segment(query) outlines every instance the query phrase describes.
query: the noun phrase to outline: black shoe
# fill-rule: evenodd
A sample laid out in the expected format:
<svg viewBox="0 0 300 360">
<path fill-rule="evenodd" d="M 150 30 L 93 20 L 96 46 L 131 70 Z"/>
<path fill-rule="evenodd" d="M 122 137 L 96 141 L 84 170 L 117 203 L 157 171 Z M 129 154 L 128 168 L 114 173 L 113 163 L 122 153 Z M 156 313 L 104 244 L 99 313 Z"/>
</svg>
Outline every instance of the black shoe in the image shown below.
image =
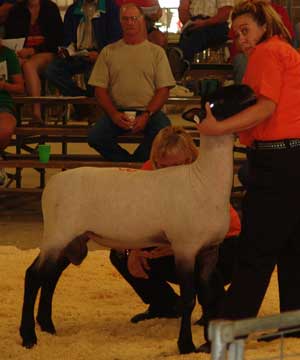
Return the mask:
<svg viewBox="0 0 300 360">
<path fill-rule="evenodd" d="M 200 319 L 195 322 L 194 325 L 204 326 L 205 325 L 207 321 L 204 316 L 203 314 Z"/>
<path fill-rule="evenodd" d="M 211 351 L 211 344 L 210 342 L 206 342 L 201 345 L 200 346 L 196 351 L 198 353 L 205 353 L 209 354 Z"/>
<path fill-rule="evenodd" d="M 148 310 L 142 313 L 136 314 L 136 315 L 132 317 L 130 321 L 133 323 L 137 323 L 141 321 L 157 318 L 178 318 L 181 316 L 181 312 L 175 305 L 174 307 L 169 309 L 153 310 L 152 311 L 151 306 L 149 306 Z"/>
</svg>

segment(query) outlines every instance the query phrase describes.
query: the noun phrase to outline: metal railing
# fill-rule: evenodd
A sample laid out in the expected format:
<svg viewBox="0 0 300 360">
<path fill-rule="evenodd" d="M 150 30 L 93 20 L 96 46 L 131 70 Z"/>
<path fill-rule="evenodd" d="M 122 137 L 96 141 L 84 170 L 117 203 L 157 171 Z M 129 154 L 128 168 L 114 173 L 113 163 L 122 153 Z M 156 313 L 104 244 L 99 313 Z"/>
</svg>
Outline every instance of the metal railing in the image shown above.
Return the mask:
<svg viewBox="0 0 300 360">
<path fill-rule="evenodd" d="M 279 345 L 278 354 L 274 358 L 274 352 L 270 358 L 265 357 L 260 360 L 278 360 L 290 358 L 296 359 L 300 359 L 300 353 L 295 354 L 285 354 L 283 347 L 284 335 L 290 335 L 294 332 L 300 332 L 300 310 L 287 312 L 281 314 L 259 318 L 248 319 L 232 321 L 219 321 L 221 320 L 212 321 L 209 326 L 209 338 L 212 344 L 211 355 L 213 360 L 243 360 L 244 358 L 246 342 L 250 334 L 250 339 L 263 340 L 277 335 L 281 340 Z M 259 360 L 259 354 L 258 356 L 256 360 Z M 263 336 L 261 332 L 265 333 Z"/>
</svg>

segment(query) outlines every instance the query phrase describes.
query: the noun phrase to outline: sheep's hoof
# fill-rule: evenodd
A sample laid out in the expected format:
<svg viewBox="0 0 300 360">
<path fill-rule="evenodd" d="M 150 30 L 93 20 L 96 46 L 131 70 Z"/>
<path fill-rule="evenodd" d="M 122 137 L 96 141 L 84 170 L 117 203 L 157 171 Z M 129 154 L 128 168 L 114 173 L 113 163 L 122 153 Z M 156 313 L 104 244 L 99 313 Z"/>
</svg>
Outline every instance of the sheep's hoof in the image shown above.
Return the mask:
<svg viewBox="0 0 300 360">
<path fill-rule="evenodd" d="M 56 330 L 54 325 L 52 321 L 53 320 L 47 320 L 49 321 L 42 320 L 38 318 L 37 317 L 37 321 L 41 329 L 41 331 L 46 332 L 52 334 L 56 334 Z"/>
<path fill-rule="evenodd" d="M 196 351 L 195 344 L 194 346 L 193 342 L 188 342 L 190 343 L 184 342 L 178 342 L 178 346 L 180 354 L 186 354 L 191 353 Z"/>
<path fill-rule="evenodd" d="M 37 344 L 37 338 L 35 332 L 32 332 L 29 336 L 28 332 L 26 335 L 21 335 L 23 340 L 22 342 L 22 346 L 28 349 L 30 349 L 35 345 Z"/>
</svg>

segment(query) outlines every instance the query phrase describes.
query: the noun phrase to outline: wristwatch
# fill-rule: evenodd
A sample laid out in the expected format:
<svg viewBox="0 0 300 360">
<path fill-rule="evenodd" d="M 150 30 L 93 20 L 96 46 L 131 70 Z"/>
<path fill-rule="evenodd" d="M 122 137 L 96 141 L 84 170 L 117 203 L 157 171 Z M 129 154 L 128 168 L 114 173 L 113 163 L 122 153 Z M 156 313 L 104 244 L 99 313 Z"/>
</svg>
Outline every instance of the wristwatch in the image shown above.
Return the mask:
<svg viewBox="0 0 300 360">
<path fill-rule="evenodd" d="M 149 115 L 149 117 L 150 117 L 155 113 L 151 111 L 146 109 L 143 113 L 145 113 Z"/>
</svg>

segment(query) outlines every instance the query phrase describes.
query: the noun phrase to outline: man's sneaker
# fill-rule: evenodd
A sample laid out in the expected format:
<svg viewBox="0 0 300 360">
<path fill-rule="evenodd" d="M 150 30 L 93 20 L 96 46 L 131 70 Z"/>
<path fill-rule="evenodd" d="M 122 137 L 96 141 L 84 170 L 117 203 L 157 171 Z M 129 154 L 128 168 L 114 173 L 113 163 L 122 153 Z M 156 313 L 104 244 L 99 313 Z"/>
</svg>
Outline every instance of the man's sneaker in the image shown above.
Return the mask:
<svg viewBox="0 0 300 360">
<path fill-rule="evenodd" d="M 7 175 L 4 169 L 2 168 L 0 168 L 0 187 L 5 187 L 7 184 L 9 180 Z"/>
<path fill-rule="evenodd" d="M 171 69 L 174 77 L 176 81 L 181 81 L 185 73 L 189 70 L 190 66 L 189 62 L 183 58 L 183 53 L 181 49 L 177 47 L 172 47 L 168 49 L 167 54 Z"/>
</svg>

